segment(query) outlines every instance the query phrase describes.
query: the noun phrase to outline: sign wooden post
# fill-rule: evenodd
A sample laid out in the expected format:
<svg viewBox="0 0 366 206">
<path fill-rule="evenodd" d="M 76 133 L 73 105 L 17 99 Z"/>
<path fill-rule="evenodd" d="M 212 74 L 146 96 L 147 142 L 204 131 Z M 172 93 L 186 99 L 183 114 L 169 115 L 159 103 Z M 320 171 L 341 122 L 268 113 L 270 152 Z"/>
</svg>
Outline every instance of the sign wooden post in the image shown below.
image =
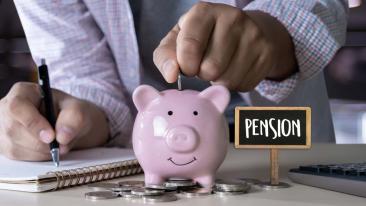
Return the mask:
<svg viewBox="0 0 366 206">
<path fill-rule="evenodd" d="M 278 155 L 279 149 L 307 149 L 311 147 L 311 109 L 308 107 L 236 107 L 235 112 L 235 148 L 243 148 L 270 149 L 270 181 L 264 185 L 264 189 L 274 189 L 287 187 L 290 185 L 279 181 L 279 166 Z"/>
<path fill-rule="evenodd" d="M 270 149 L 270 153 L 271 171 L 271 182 L 270 180 L 271 185 L 278 185 L 279 183 L 279 172 L 278 155 L 278 150 L 276 149 Z"/>
</svg>

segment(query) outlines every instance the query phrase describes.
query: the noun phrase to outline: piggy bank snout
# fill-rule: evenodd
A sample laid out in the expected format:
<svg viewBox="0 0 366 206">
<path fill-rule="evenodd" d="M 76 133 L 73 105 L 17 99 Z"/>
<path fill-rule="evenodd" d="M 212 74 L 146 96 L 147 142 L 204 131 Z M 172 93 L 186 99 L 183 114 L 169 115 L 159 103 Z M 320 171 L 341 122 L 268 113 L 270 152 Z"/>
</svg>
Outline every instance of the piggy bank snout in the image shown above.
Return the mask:
<svg viewBox="0 0 366 206">
<path fill-rule="evenodd" d="M 167 145 L 169 149 L 175 152 L 177 152 L 184 153 L 193 151 L 197 146 L 199 142 L 199 138 L 194 128 L 187 126 L 180 126 L 169 129 L 166 133 L 165 138 L 165 140 Z"/>
</svg>

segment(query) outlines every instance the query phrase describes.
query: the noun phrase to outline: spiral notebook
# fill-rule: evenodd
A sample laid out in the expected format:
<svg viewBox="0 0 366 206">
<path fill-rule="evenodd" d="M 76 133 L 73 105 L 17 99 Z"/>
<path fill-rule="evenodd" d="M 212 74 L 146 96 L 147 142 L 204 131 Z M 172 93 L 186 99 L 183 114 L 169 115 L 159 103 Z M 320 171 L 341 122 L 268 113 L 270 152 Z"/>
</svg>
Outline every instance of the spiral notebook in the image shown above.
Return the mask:
<svg viewBox="0 0 366 206">
<path fill-rule="evenodd" d="M 105 148 L 95 148 L 93 149 L 74 151 L 62 157 L 59 168 L 54 166 L 52 162 L 29 162 L 10 160 L 0 155 L 0 189 L 21 191 L 30 192 L 41 192 L 59 189 L 104 180 L 135 174 L 141 173 L 142 171 L 131 149 Z"/>
</svg>

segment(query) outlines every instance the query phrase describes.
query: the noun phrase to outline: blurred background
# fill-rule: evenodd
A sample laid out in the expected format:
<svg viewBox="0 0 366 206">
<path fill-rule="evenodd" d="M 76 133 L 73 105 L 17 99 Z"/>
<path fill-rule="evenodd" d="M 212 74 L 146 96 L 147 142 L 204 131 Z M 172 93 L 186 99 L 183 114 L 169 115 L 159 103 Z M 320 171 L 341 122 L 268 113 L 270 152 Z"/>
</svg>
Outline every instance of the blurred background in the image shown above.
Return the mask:
<svg viewBox="0 0 366 206">
<path fill-rule="evenodd" d="M 338 53 L 325 70 L 325 77 L 328 91 L 328 95 L 330 99 L 331 108 L 337 143 L 346 143 L 350 144 L 357 143 L 366 143 L 366 4 L 365 0 L 349 0 L 350 12 L 348 22 L 346 43 L 344 47 L 340 49 Z"/>
<path fill-rule="evenodd" d="M 325 70 L 325 75 L 331 107 L 336 136 L 336 142 L 342 144 L 346 143 L 349 144 L 366 143 L 366 4 L 360 0 L 349 0 L 350 4 L 350 13 L 348 22 L 347 37 L 346 44 L 337 54 L 333 60 Z M 13 2 L 12 0 L 0 0 L 0 98 L 4 96 L 15 82 L 20 81 L 34 81 L 36 77 L 35 65 L 31 57 L 25 36 Z"/>
</svg>

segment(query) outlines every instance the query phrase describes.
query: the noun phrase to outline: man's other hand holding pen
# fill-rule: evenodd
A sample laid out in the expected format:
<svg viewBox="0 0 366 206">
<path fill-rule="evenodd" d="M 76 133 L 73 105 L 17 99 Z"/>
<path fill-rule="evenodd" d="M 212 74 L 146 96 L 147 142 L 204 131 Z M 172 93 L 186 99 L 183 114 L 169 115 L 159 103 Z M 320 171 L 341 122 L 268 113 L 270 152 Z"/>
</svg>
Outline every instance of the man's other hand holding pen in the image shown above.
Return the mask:
<svg viewBox="0 0 366 206">
<path fill-rule="evenodd" d="M 76 98 L 56 89 L 52 89 L 52 93 L 54 102 L 54 107 L 57 119 L 56 120 L 55 130 L 47 120 L 44 115 L 45 110 L 40 87 L 37 83 L 19 82 L 14 85 L 5 97 L 0 100 L 0 153 L 11 159 L 31 161 L 42 161 L 51 159 L 49 144 L 55 139 L 59 143 L 61 155 L 66 153 L 72 149 L 79 149 L 93 147 L 104 144 L 108 140 L 109 129 L 106 116 L 100 108 L 89 102 Z"/>
</svg>

